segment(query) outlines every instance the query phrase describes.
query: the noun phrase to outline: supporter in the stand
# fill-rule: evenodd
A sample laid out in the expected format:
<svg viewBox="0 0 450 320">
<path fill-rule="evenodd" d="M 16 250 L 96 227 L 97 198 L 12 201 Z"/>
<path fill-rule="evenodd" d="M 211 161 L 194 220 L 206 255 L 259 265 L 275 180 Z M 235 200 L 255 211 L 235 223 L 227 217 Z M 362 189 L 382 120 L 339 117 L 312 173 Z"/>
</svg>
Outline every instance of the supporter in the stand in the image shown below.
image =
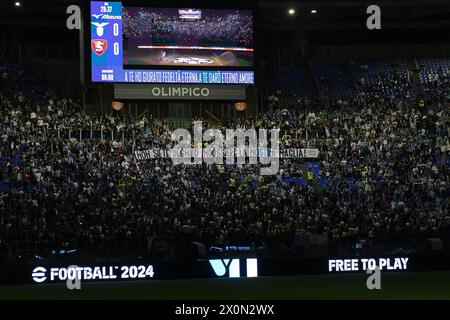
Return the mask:
<svg viewBox="0 0 450 320">
<path fill-rule="evenodd" d="M 279 173 L 274 176 L 259 176 L 259 166 L 206 166 L 174 165 L 169 158 L 137 162 L 131 151 L 168 146 L 171 129 L 167 123 L 147 118 L 133 119 L 111 115 L 97 116 L 83 114 L 74 102 L 37 89 L 25 91 L 22 77 L 3 68 L 2 92 L 0 96 L 0 171 L 2 175 L 0 195 L 0 247 L 21 256 L 69 247 L 92 251 L 96 254 L 145 252 L 150 251 L 161 256 L 171 242 L 167 239 L 203 241 L 208 244 L 247 244 L 257 246 L 291 248 L 292 252 L 300 252 L 303 248 L 299 237 L 323 233 L 329 240 L 331 250 L 344 250 L 362 239 L 369 250 L 390 250 L 387 243 L 403 243 L 395 247 L 411 248 L 432 236 L 447 238 L 450 226 L 449 205 L 449 157 L 450 147 L 447 110 L 442 107 L 445 96 L 427 104 L 427 114 L 421 114 L 414 100 L 404 96 L 386 101 L 381 95 L 360 94 L 338 102 L 328 97 L 298 101 L 298 105 L 286 105 L 279 92 L 268 98 L 272 110 L 253 119 L 247 118 L 220 124 L 205 123 L 205 127 L 281 128 L 284 144 L 292 148 L 319 148 L 318 171 L 310 168 L 313 180 L 305 181 L 301 162 L 282 159 Z M 80 128 L 84 132 L 93 132 L 93 137 L 79 139 Z M 147 247 L 152 239 L 156 239 L 153 247 Z"/>
</svg>

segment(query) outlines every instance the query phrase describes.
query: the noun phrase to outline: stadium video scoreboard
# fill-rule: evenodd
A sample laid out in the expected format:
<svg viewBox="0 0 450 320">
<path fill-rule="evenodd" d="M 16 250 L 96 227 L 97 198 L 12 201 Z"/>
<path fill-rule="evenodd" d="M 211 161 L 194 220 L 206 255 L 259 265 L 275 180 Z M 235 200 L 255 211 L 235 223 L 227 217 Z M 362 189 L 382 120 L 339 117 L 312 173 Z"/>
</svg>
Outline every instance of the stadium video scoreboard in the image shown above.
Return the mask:
<svg viewBox="0 0 450 320">
<path fill-rule="evenodd" d="M 85 34 L 85 44 L 89 44 L 89 67 L 90 80 L 95 83 L 145 83 L 178 84 L 226 84 L 243 85 L 254 84 L 253 10 L 243 9 L 165 8 L 144 6 L 133 6 L 133 2 L 125 1 L 89 1 L 89 32 Z"/>
</svg>

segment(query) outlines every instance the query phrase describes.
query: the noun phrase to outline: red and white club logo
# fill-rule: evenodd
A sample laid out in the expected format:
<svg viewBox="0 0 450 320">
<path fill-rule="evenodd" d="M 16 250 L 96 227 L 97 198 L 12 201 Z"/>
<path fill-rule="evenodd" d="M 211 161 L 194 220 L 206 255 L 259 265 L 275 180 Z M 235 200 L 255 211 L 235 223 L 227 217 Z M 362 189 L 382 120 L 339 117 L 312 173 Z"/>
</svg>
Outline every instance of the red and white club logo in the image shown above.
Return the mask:
<svg viewBox="0 0 450 320">
<path fill-rule="evenodd" d="M 108 40 L 98 39 L 94 39 L 92 40 L 91 41 L 91 46 L 93 50 L 97 55 L 101 55 L 106 52 L 108 42 L 106 41 Z"/>
</svg>

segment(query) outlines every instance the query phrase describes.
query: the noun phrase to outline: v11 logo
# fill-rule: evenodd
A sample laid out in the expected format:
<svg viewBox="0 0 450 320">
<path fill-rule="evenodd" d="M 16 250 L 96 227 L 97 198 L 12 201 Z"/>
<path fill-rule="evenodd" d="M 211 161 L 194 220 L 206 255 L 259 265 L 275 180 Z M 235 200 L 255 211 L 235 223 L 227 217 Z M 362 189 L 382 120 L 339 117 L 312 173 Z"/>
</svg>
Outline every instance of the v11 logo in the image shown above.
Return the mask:
<svg viewBox="0 0 450 320">
<path fill-rule="evenodd" d="M 210 259 L 209 261 L 214 271 L 217 276 L 221 277 L 227 274 L 229 278 L 238 278 L 241 276 L 240 269 L 240 263 L 241 265 L 240 259 Z M 246 268 L 245 266 L 246 273 L 246 277 L 257 277 L 258 275 L 257 262 L 256 258 L 245 259 Z"/>
</svg>

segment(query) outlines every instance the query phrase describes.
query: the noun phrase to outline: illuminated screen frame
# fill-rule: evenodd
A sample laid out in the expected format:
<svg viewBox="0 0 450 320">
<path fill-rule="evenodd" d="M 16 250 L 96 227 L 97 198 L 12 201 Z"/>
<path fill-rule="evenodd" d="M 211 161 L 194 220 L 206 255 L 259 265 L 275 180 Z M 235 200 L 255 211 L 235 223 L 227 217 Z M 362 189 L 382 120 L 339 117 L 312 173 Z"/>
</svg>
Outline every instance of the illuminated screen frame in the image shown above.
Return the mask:
<svg viewBox="0 0 450 320">
<path fill-rule="evenodd" d="M 90 83 L 135 83 L 196 84 L 230 84 L 253 85 L 255 81 L 254 67 L 204 67 L 198 68 L 186 66 L 128 66 L 124 69 L 122 34 L 122 7 L 129 7 L 138 6 L 140 2 L 127 0 L 119 1 L 100 1 L 86 0 L 83 23 L 85 32 L 83 39 L 85 59 L 85 78 Z M 179 6 L 153 4 L 148 8 L 179 8 Z M 225 8 L 211 8 L 200 4 L 195 8 L 204 9 L 226 9 L 233 10 L 231 4 Z M 255 10 L 251 8 L 238 6 L 237 9 L 248 10 L 252 11 L 253 17 L 253 27 L 255 23 Z M 257 50 L 253 50 L 253 66 L 257 66 Z M 253 47 L 256 47 L 255 27 L 253 29 Z"/>
</svg>

